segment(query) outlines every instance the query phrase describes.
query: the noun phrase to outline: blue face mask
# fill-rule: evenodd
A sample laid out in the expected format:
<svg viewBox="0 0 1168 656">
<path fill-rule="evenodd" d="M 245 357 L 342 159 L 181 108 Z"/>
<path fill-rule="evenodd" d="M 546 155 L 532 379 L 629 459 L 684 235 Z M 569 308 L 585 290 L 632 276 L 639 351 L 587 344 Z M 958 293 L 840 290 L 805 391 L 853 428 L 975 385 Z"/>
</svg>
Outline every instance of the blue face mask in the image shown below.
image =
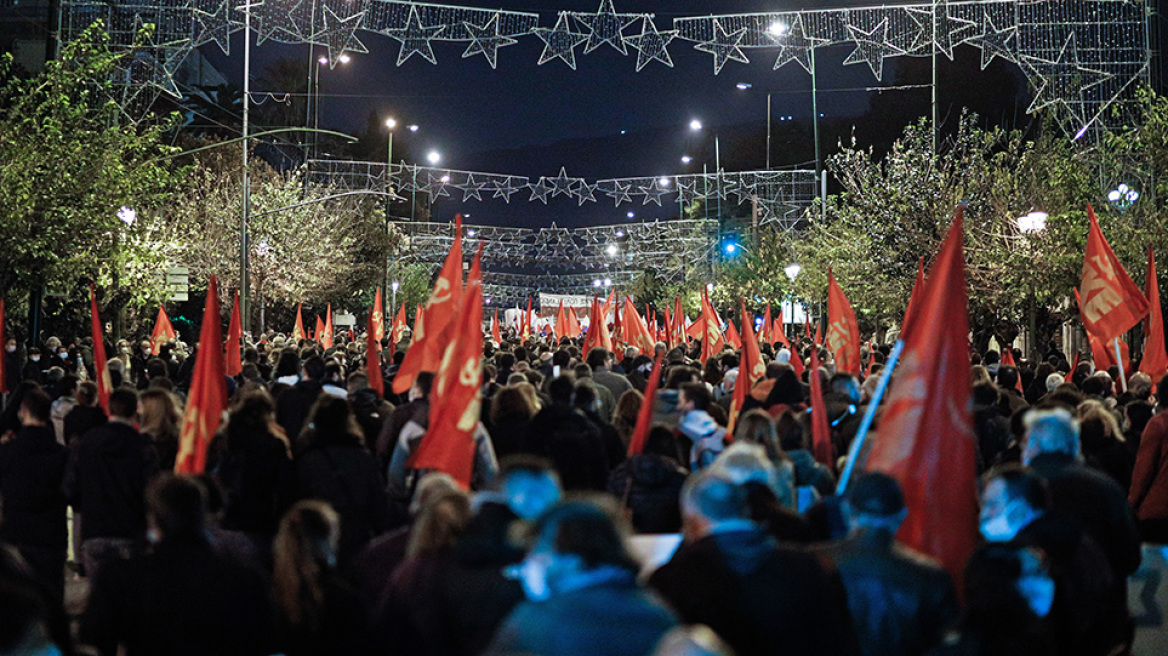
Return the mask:
<svg viewBox="0 0 1168 656">
<path fill-rule="evenodd" d="M 551 591 L 548 585 L 548 573 L 551 557 L 546 555 L 529 554 L 527 558 L 520 564 L 510 569 L 509 574 L 512 578 L 517 578 L 520 582 L 527 599 L 534 602 L 544 601 L 551 596 Z"/>
<path fill-rule="evenodd" d="M 1002 512 L 993 517 L 981 522 L 980 530 L 984 538 L 990 542 L 1008 542 L 1014 538 L 1021 527 L 1015 527 L 1011 522 L 1009 517 L 1011 510 L 1020 502 L 1016 500 L 1007 504 Z"/>
<path fill-rule="evenodd" d="M 1055 583 L 1050 577 L 1044 574 L 1035 574 L 1022 576 L 1016 583 L 1016 589 L 1025 600 L 1032 611 L 1037 617 L 1044 618 L 1048 616 L 1051 610 L 1055 595 Z"/>
</svg>

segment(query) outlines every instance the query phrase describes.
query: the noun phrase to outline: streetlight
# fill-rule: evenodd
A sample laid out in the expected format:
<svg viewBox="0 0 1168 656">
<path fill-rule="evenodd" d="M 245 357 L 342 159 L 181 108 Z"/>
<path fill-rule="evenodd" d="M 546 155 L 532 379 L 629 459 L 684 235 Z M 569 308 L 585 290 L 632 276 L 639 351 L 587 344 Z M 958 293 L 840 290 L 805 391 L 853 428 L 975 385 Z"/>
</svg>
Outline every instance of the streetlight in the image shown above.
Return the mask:
<svg viewBox="0 0 1168 656">
<path fill-rule="evenodd" d="M 313 117 L 313 125 L 314 129 L 319 129 L 319 116 L 320 94 L 319 90 L 320 76 L 320 68 L 324 65 L 330 64 L 330 59 L 323 55 L 317 58 L 314 69 L 312 94 L 306 107 L 306 124 L 309 112 Z M 350 56 L 346 54 L 342 54 L 336 59 L 336 63 L 343 65 L 348 64 L 351 60 Z M 315 158 L 317 144 L 315 132 L 312 137 L 312 147 L 311 152 Z"/>
<path fill-rule="evenodd" d="M 400 285 L 398 281 L 394 279 L 390 286 L 392 292 L 391 301 L 391 311 L 395 317 L 396 315 L 396 295 Z"/>
<path fill-rule="evenodd" d="M 441 154 L 434 150 L 431 150 L 427 155 L 427 160 L 432 166 L 438 164 L 441 160 Z"/>
<path fill-rule="evenodd" d="M 703 128 L 701 121 L 697 119 L 692 119 L 689 124 L 689 128 L 693 131 L 699 131 Z"/>
<path fill-rule="evenodd" d="M 606 248 L 606 253 L 611 257 L 615 257 L 618 252 L 618 248 L 616 244 L 610 243 Z"/>
<path fill-rule="evenodd" d="M 688 155 L 683 155 L 681 158 L 681 162 L 684 164 L 688 165 L 692 160 L 692 158 Z"/>
<path fill-rule="evenodd" d="M 1027 233 L 1036 233 L 1044 231 L 1048 213 L 1040 211 L 1033 211 L 1023 216 L 1017 218 L 1017 225 L 1020 231 Z"/>
<path fill-rule="evenodd" d="M 671 183 L 670 178 L 666 176 L 662 176 L 658 179 L 658 183 L 660 187 L 669 187 Z"/>
<path fill-rule="evenodd" d="M 1132 204 L 1138 200 L 1140 195 L 1136 189 L 1129 187 L 1126 183 L 1122 183 L 1107 193 L 1107 201 L 1121 211 L 1125 210 Z"/>
<path fill-rule="evenodd" d="M 1027 235 L 1027 248 L 1031 246 L 1030 238 L 1036 236 L 1044 231 L 1048 215 L 1045 211 L 1032 210 L 1031 212 L 1016 219 L 1018 229 Z M 1036 306 L 1037 302 L 1032 279 L 1030 284 L 1029 323 L 1027 336 L 1030 348 L 1028 353 L 1032 359 L 1037 353 L 1037 345 L 1036 341 L 1037 329 Z"/>
<path fill-rule="evenodd" d="M 603 282 L 604 286 L 607 287 L 611 287 L 613 283 L 612 282 L 611 278 L 605 278 Z"/>
<path fill-rule="evenodd" d="M 602 281 L 599 279 L 594 279 L 592 284 L 594 288 L 598 288 L 602 285 Z"/>
<path fill-rule="evenodd" d="M 388 148 L 387 165 L 392 167 L 393 139 L 393 131 L 398 123 L 394 118 L 390 117 L 386 119 L 385 123 L 388 133 Z"/>
<path fill-rule="evenodd" d="M 126 224 L 127 227 L 131 227 L 136 220 L 136 211 L 131 208 L 123 205 L 117 212 L 117 217 Z"/>
<path fill-rule="evenodd" d="M 784 272 L 790 281 L 793 282 L 801 272 L 801 266 L 797 263 L 793 263 L 784 268 Z"/>
<path fill-rule="evenodd" d="M 635 212 L 633 211 L 627 211 L 626 215 L 628 219 L 633 219 L 635 216 Z"/>
<path fill-rule="evenodd" d="M 772 22 L 768 28 L 767 32 L 773 36 L 780 36 L 784 35 L 787 31 L 787 25 L 780 21 Z"/>
<path fill-rule="evenodd" d="M 416 132 L 419 130 L 419 126 L 416 124 L 412 124 L 408 126 L 407 125 L 407 129 L 412 132 Z"/>
</svg>

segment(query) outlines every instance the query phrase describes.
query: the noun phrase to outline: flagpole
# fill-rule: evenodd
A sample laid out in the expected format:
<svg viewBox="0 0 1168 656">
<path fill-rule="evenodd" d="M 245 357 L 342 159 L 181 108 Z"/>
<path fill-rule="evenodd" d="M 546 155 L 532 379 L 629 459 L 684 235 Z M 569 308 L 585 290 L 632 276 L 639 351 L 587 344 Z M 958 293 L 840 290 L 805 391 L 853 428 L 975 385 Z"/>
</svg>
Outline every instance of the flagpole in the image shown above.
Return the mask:
<svg viewBox="0 0 1168 656">
<path fill-rule="evenodd" d="M 1122 358 L 1120 354 L 1119 338 L 1117 336 L 1113 341 L 1115 349 L 1116 361 L 1119 371 L 1119 375 L 1121 382 L 1121 389 L 1125 394 L 1128 390 L 1128 387 L 1124 370 Z"/>
<path fill-rule="evenodd" d="M 868 433 L 881 400 L 904 347 L 904 339 L 898 339 L 889 356 L 888 361 L 882 372 L 876 389 L 867 407 L 856 435 L 849 449 L 847 461 L 840 477 L 836 492 L 836 496 L 842 496 L 845 491 L 866 437 Z"/>
</svg>

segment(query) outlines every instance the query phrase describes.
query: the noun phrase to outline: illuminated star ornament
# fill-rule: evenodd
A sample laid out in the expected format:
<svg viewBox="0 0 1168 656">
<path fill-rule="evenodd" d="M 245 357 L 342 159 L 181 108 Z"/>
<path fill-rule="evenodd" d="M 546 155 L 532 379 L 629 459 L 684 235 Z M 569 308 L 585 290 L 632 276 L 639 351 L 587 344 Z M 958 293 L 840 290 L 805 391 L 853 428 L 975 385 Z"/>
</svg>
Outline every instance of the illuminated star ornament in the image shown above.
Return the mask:
<svg viewBox="0 0 1168 656">
<path fill-rule="evenodd" d="M 584 181 L 583 179 L 570 177 L 566 175 L 566 171 L 565 167 L 561 167 L 559 174 L 552 178 L 548 179 L 552 186 L 552 198 L 562 195 L 570 196 L 573 195 L 572 188 L 577 184 Z"/>
<path fill-rule="evenodd" d="M 772 69 L 776 70 L 790 61 L 795 61 L 809 73 L 811 72 L 811 51 L 816 46 L 816 42 L 823 42 L 824 39 L 807 37 L 803 23 L 802 14 L 796 16 L 792 26 L 781 34 L 771 36 L 780 46 L 780 52 Z"/>
<path fill-rule="evenodd" d="M 915 49 L 920 42 L 929 43 L 938 51 L 945 55 L 948 59 L 953 60 L 953 48 L 964 41 L 963 33 L 977 26 L 973 21 L 953 17 L 949 12 L 949 7 L 947 2 L 934 3 L 930 8 L 908 8 L 909 14 L 920 28 L 912 48 Z M 917 21 L 913 14 L 923 14 L 927 22 Z"/>
<path fill-rule="evenodd" d="M 496 69 L 497 57 L 497 49 L 517 43 L 516 39 L 500 34 L 498 24 L 499 15 L 495 13 L 485 25 L 480 26 L 464 21 L 463 25 L 470 36 L 471 42 L 462 55 L 464 59 L 481 53 L 487 60 L 492 69 Z"/>
<path fill-rule="evenodd" d="M 650 61 L 659 61 L 672 69 L 674 65 L 667 49 L 668 45 L 678 34 L 677 30 L 659 31 L 649 16 L 643 16 L 642 21 L 642 30 L 640 35 L 627 38 L 626 40 L 638 53 L 636 71 L 640 72 Z"/>
<path fill-rule="evenodd" d="M 546 178 L 541 176 L 536 183 L 532 184 L 529 183 L 528 187 L 533 191 L 529 201 L 539 200 L 546 204 L 548 195 L 552 192 L 554 188 L 547 185 Z"/>
<path fill-rule="evenodd" d="M 355 37 L 355 31 L 360 25 L 365 12 L 363 11 L 342 19 L 329 7 L 324 6 L 324 30 L 322 35 L 329 52 L 329 63 L 330 69 L 335 68 L 339 61 L 340 55 L 347 51 L 351 52 L 368 53 L 367 48 Z"/>
<path fill-rule="evenodd" d="M 662 207 L 661 197 L 666 194 L 671 193 L 670 189 L 661 185 L 659 180 L 654 179 L 651 184 L 638 187 L 640 191 L 645 197 L 642 204 L 646 205 L 652 202 Z"/>
<path fill-rule="evenodd" d="M 481 191 L 487 187 L 487 182 L 476 182 L 473 173 L 469 173 L 466 182 L 462 185 L 458 186 L 463 192 L 463 202 L 467 201 L 471 197 L 481 201 Z"/>
<path fill-rule="evenodd" d="M 596 14 L 586 14 L 572 13 L 573 17 L 587 28 L 589 32 L 584 50 L 585 55 L 589 53 L 606 42 L 623 55 L 628 55 L 622 30 L 637 20 L 639 16 L 627 14 L 616 14 L 614 7 L 613 0 L 602 0 Z"/>
<path fill-rule="evenodd" d="M 418 54 L 432 64 L 437 64 L 430 41 L 446 28 L 442 25 L 425 26 L 421 24 L 417 5 L 411 5 L 407 21 L 405 27 L 382 30 L 389 37 L 399 41 L 402 45 L 395 65 L 400 66 L 414 54 Z"/>
<path fill-rule="evenodd" d="M 535 28 L 531 30 L 544 42 L 545 46 L 538 63 L 540 65 L 557 58 L 563 60 L 572 70 L 576 69 L 575 53 L 574 48 L 588 38 L 586 35 L 571 31 L 568 25 L 568 13 L 560 13 L 554 28 Z"/>
<path fill-rule="evenodd" d="M 521 188 L 512 185 L 509 177 L 504 179 L 496 179 L 494 182 L 494 192 L 491 198 L 503 198 L 505 202 L 509 204 L 511 195 L 518 192 Z"/>
<path fill-rule="evenodd" d="M 739 45 L 746 33 L 746 28 L 744 27 L 729 33 L 723 28 L 718 18 L 713 18 L 714 39 L 696 44 L 695 49 L 709 53 L 714 56 L 714 69 L 715 75 L 719 74 L 726 62 L 731 59 L 744 63 L 750 63 Z"/>
<path fill-rule="evenodd" d="M 884 18 L 871 30 L 866 32 L 855 25 L 848 24 L 847 29 L 851 39 L 856 43 L 856 49 L 842 62 L 847 65 L 863 62 L 867 63 L 878 81 L 882 80 L 883 59 L 886 57 L 904 54 L 903 50 L 895 47 L 888 40 L 888 19 Z"/>
<path fill-rule="evenodd" d="M 289 4 L 286 0 L 255 0 L 251 3 L 238 6 L 236 10 L 244 13 L 246 21 L 246 14 L 250 13 L 253 27 L 257 34 L 256 39 L 256 45 L 260 45 L 266 40 L 278 34 L 285 35 L 291 35 L 287 28 L 290 23 L 290 9 L 300 3 Z"/>
<path fill-rule="evenodd" d="M 1083 96 L 1085 91 L 1113 77 L 1112 73 L 1085 67 L 1079 60 L 1075 35 L 1072 31 L 1067 37 L 1059 52 L 1057 59 L 1053 62 L 1039 58 L 1027 58 L 1023 64 L 1041 74 L 1042 84 L 1037 90 L 1027 112 L 1032 114 L 1048 106 L 1058 103 L 1081 124 L 1085 123 L 1083 112 Z"/>
<path fill-rule="evenodd" d="M 623 202 L 631 202 L 630 192 L 631 188 L 631 183 L 622 183 L 619 181 L 613 181 L 613 189 L 609 190 L 602 190 L 602 193 L 614 199 L 614 206 L 618 206 Z"/>
<path fill-rule="evenodd" d="M 573 189 L 573 193 L 578 199 L 579 206 L 581 206 L 586 202 L 597 202 L 594 193 L 597 189 L 597 185 L 590 185 L 583 179 L 579 179 L 578 185 Z"/>
<path fill-rule="evenodd" d="M 195 17 L 199 27 L 198 35 L 195 41 L 199 43 L 214 41 L 225 55 L 230 55 L 230 41 L 229 36 L 233 27 L 231 23 L 231 2 L 227 0 L 222 0 L 213 12 L 206 12 L 200 9 L 195 9 Z"/>
<path fill-rule="evenodd" d="M 973 43 L 981 48 L 981 68 L 983 71 L 996 56 L 1009 60 L 1013 58 L 1013 53 L 1009 42 L 1016 41 L 1017 31 L 1017 25 L 1008 25 L 999 29 L 994 23 L 991 16 L 987 13 L 984 18 L 983 34 L 973 39 Z"/>
</svg>

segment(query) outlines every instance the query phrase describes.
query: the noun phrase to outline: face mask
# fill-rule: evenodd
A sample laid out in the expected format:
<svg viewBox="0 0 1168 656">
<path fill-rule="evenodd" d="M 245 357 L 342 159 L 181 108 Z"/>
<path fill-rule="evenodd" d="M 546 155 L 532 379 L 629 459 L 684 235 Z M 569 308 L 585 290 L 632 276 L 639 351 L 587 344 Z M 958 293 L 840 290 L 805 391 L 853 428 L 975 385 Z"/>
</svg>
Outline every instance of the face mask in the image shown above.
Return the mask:
<svg viewBox="0 0 1168 656">
<path fill-rule="evenodd" d="M 1045 618 L 1051 611 L 1055 595 L 1055 582 L 1047 575 L 1030 575 L 1021 577 L 1015 585 L 1019 593 L 1026 601 L 1033 613 L 1040 618 Z"/>
<path fill-rule="evenodd" d="M 1011 510 L 1016 504 L 1016 502 L 1010 502 L 1001 513 L 981 523 L 980 530 L 984 538 L 990 542 L 1007 542 L 1013 539 L 1017 533 L 1019 529 L 1012 526 L 1009 520 L 1009 514 Z"/>
<path fill-rule="evenodd" d="M 62 360 L 64 360 L 68 359 L 68 353 L 60 353 L 59 356 Z"/>
<path fill-rule="evenodd" d="M 549 565 L 547 556 L 529 555 L 517 568 L 516 574 L 520 581 L 527 599 L 536 602 L 548 599 L 551 595 L 547 582 L 547 574 Z"/>
<path fill-rule="evenodd" d="M 6 351 L 9 353 L 13 353 L 17 350 L 15 345 L 9 345 L 7 346 L 6 347 Z"/>
<path fill-rule="evenodd" d="M 40 361 L 40 356 L 32 356 L 31 355 L 30 360 L 35 363 Z"/>
<path fill-rule="evenodd" d="M 155 528 L 149 528 L 146 533 L 146 538 L 150 544 L 158 544 L 161 540 L 161 533 Z"/>
</svg>

